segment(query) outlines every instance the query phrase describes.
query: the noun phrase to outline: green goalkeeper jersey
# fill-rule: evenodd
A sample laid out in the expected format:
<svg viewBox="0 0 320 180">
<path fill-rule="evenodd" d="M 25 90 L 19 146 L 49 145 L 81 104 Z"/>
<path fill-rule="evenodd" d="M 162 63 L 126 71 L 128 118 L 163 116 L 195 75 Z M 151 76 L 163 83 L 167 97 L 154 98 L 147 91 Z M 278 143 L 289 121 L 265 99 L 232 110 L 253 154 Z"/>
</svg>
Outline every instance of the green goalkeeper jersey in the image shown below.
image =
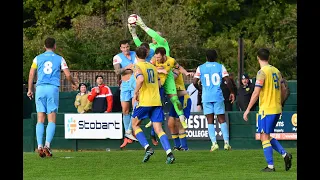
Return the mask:
<svg viewBox="0 0 320 180">
<path fill-rule="evenodd" d="M 148 35 L 152 37 L 152 38 L 156 40 L 157 44 L 151 43 L 149 45 L 151 50 L 152 48 L 155 51 L 156 48 L 160 47 L 164 47 L 166 51 L 166 55 L 169 56 L 170 56 L 170 50 L 169 45 L 165 38 L 161 37 L 157 32 L 152 29 L 149 28 L 149 30 L 147 32 Z M 133 39 L 135 44 L 137 47 L 141 45 L 142 43 L 138 37 L 137 37 Z"/>
</svg>

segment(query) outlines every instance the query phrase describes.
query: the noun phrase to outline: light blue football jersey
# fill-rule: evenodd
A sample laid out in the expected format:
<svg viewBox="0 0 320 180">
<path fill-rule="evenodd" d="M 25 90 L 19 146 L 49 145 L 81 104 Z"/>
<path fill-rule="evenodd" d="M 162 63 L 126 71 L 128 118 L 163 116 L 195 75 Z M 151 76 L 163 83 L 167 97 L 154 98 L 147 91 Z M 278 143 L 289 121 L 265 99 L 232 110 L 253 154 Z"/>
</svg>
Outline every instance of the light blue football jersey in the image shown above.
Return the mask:
<svg viewBox="0 0 320 180">
<path fill-rule="evenodd" d="M 228 73 L 226 69 L 222 64 L 215 62 L 206 62 L 198 67 L 196 73 L 194 77 L 199 78 L 202 84 L 202 102 L 219 102 L 224 101 L 224 99 L 222 91 L 220 87 L 221 82 L 223 77 L 228 76 Z"/>
<path fill-rule="evenodd" d="M 115 56 L 114 55 L 113 61 L 113 65 L 121 63 L 120 64 L 120 68 L 123 68 L 129 65 L 130 64 L 134 64 L 135 62 L 135 58 L 136 60 L 135 55 L 137 54 L 133 51 L 130 51 L 130 54 L 131 60 L 126 57 L 123 53 L 120 53 Z"/>
<path fill-rule="evenodd" d="M 49 84 L 54 85 L 59 87 L 60 85 L 60 79 L 61 69 L 65 69 L 68 68 L 66 62 L 63 57 L 56 54 L 52 51 L 47 51 L 35 57 L 33 61 L 32 67 L 38 68 L 37 69 L 37 81 L 36 85 L 38 86 L 44 84 Z"/>
</svg>

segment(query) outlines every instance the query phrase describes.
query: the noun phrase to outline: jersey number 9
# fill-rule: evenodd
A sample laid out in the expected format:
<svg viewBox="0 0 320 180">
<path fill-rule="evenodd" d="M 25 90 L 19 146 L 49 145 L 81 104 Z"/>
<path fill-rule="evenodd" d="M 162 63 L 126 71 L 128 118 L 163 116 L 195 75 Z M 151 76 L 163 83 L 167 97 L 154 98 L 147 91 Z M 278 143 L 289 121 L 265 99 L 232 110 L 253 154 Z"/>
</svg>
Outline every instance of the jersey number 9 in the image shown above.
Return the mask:
<svg viewBox="0 0 320 180">
<path fill-rule="evenodd" d="M 279 89 L 279 79 L 276 73 L 272 73 L 274 83 L 275 89 Z"/>
<path fill-rule="evenodd" d="M 151 83 L 155 83 L 154 77 L 154 73 L 153 69 L 147 69 L 148 78 L 148 82 Z"/>
</svg>

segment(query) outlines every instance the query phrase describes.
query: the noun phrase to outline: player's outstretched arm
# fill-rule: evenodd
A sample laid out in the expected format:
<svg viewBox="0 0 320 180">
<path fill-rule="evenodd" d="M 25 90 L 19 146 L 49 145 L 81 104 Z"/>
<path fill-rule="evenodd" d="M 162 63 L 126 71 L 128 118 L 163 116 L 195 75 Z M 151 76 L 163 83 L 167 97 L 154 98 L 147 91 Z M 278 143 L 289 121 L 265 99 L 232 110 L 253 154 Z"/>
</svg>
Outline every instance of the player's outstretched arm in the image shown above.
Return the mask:
<svg viewBox="0 0 320 180">
<path fill-rule="evenodd" d="M 195 74 L 193 72 L 189 72 L 186 70 L 176 62 L 175 63 L 175 68 L 179 69 L 179 71 L 187 76 L 192 76 Z"/>
<path fill-rule="evenodd" d="M 179 70 L 175 68 L 173 71 L 174 77 L 174 79 L 177 79 L 180 74 L 180 71 Z"/>
<path fill-rule="evenodd" d="M 137 15 L 137 20 L 136 24 L 140 26 L 148 35 L 156 40 L 159 45 L 164 46 L 168 45 L 168 42 L 159 34 L 157 32 L 150 28 L 146 26 L 144 22 L 142 21 L 141 17 Z"/>
<path fill-rule="evenodd" d="M 193 84 L 196 89 L 200 92 L 199 80 L 200 78 L 200 69 L 201 68 L 197 67 L 196 72 L 194 75 Z"/>
<path fill-rule="evenodd" d="M 138 37 L 136 33 L 136 27 L 134 26 L 130 26 L 132 25 L 128 24 L 128 28 L 131 35 L 136 46 L 139 47 L 142 43 L 140 39 Z"/>
</svg>

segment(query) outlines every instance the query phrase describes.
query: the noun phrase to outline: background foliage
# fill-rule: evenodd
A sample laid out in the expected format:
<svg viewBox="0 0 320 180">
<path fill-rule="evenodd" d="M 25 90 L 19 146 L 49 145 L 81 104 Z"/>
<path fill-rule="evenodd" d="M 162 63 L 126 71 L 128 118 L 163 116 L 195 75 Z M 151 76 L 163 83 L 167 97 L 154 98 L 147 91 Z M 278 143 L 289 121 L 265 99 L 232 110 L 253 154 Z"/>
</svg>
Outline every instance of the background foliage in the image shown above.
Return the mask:
<svg viewBox="0 0 320 180">
<path fill-rule="evenodd" d="M 237 73 L 238 44 L 239 37 L 244 37 L 245 63 L 245 70 L 252 78 L 259 68 L 256 58 L 256 53 L 259 48 L 266 47 L 270 49 L 272 55 L 270 63 L 278 68 L 287 79 L 296 79 L 297 58 L 297 2 L 290 0 L 205 0 L 115 0 L 111 1 L 103 0 L 48 0 L 44 1 L 24 0 L 24 29 L 23 34 L 24 42 L 24 52 L 23 56 L 24 68 L 24 80 L 27 80 L 28 72 L 33 58 L 44 51 L 43 46 L 44 39 L 49 36 L 56 38 L 57 42 L 57 53 L 65 57 L 70 69 L 77 70 L 91 69 L 96 70 L 113 69 L 111 57 L 120 52 L 118 42 L 123 39 L 132 39 L 126 24 L 128 15 L 134 13 L 139 14 L 147 26 L 164 34 L 170 45 L 172 56 L 177 59 L 180 64 L 189 69 L 194 69 L 205 61 L 204 48 L 217 48 L 219 55 L 219 62 L 223 63 L 230 72 Z M 151 38 L 142 30 L 138 28 L 137 32 L 140 39 L 146 42 L 151 42 Z M 132 42 L 132 50 L 136 47 Z"/>
</svg>

